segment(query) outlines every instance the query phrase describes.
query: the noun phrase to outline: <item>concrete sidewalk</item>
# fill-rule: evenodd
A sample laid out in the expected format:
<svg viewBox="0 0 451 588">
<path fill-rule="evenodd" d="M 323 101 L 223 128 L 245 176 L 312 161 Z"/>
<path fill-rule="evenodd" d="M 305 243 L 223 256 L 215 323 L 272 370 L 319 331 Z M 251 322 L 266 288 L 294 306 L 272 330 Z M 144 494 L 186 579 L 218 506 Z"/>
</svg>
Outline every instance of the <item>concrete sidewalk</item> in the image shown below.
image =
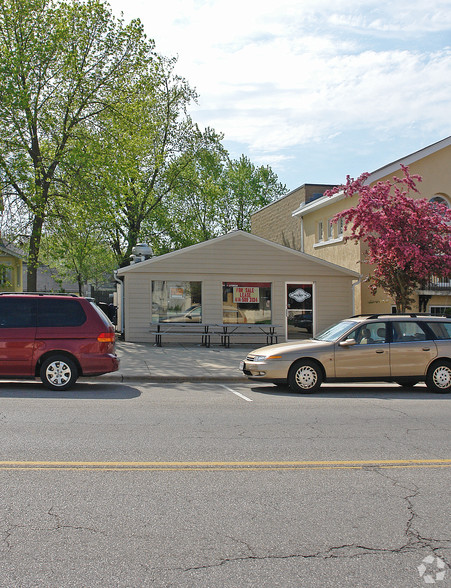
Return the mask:
<svg viewBox="0 0 451 588">
<path fill-rule="evenodd" d="M 258 346 L 235 346 L 228 348 L 220 346 L 214 346 L 207 348 L 194 344 L 168 344 L 162 347 L 157 347 L 151 343 L 135 343 L 118 341 L 116 347 L 120 363 L 119 371 L 101 376 L 97 379 L 104 381 L 126 382 L 131 381 L 139 382 L 190 381 L 247 381 L 239 369 L 239 363 L 246 357 L 247 353 Z"/>
</svg>

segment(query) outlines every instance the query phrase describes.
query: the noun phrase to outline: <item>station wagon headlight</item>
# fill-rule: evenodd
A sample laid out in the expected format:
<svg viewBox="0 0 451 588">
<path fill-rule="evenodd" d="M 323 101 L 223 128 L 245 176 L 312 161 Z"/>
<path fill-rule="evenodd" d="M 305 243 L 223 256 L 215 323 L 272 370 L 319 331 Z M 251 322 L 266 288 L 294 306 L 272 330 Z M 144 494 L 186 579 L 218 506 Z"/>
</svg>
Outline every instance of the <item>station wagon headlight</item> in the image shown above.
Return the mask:
<svg viewBox="0 0 451 588">
<path fill-rule="evenodd" d="M 255 355 L 253 359 L 254 362 L 259 362 L 267 360 L 265 355 Z"/>
</svg>

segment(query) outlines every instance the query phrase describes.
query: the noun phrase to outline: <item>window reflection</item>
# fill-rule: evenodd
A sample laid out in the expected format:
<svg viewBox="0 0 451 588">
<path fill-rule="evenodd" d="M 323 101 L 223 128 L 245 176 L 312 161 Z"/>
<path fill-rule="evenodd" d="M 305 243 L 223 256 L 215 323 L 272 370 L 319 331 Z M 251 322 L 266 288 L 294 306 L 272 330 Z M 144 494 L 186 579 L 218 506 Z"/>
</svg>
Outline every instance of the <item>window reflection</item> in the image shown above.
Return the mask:
<svg viewBox="0 0 451 588">
<path fill-rule="evenodd" d="M 202 317 L 201 282 L 179 281 L 172 281 L 154 280 L 152 283 L 152 307 L 151 314 L 153 323 L 177 322 L 190 323 L 202 323 Z"/>
</svg>

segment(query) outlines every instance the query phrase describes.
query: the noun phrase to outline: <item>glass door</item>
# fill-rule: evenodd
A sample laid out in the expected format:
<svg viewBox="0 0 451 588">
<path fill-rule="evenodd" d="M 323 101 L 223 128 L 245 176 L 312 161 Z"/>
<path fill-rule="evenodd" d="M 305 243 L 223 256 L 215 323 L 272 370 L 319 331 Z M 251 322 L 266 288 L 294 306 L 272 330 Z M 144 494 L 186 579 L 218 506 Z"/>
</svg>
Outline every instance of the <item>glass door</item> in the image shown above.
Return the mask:
<svg viewBox="0 0 451 588">
<path fill-rule="evenodd" d="M 286 285 L 286 310 L 287 332 L 287 339 L 306 339 L 312 337 L 313 333 L 313 284 L 296 284 L 290 283 Z"/>
</svg>

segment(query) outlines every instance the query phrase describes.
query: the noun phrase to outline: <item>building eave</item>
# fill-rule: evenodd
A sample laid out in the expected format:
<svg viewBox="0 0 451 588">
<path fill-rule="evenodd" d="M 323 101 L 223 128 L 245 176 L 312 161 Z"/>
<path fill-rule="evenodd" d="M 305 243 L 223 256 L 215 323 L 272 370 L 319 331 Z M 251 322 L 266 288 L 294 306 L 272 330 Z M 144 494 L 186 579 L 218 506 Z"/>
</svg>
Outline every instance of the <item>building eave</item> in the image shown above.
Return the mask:
<svg viewBox="0 0 451 588">
<path fill-rule="evenodd" d="M 332 196 L 324 196 L 308 204 L 302 204 L 299 208 L 292 212 L 292 217 L 298 216 L 302 217 L 314 210 L 318 210 L 338 201 L 342 200 L 345 196 L 343 191 L 342 191 Z"/>
<path fill-rule="evenodd" d="M 22 259 L 23 255 L 16 251 L 14 251 L 6 246 L 4 244 L 0 243 L 0 251 L 4 254 L 18 259 Z"/>
<path fill-rule="evenodd" d="M 207 247 L 214 241 L 223 241 L 240 236 L 263 244 L 269 245 L 292 256 L 307 260 L 321 266 L 326 267 L 335 273 L 342 274 L 355 279 L 360 277 L 359 273 L 312 255 L 307 254 L 250 233 L 240 230 L 236 230 L 221 236 L 175 251 L 129 266 L 119 269 L 117 273 L 118 277 L 122 276 L 129 273 L 150 271 L 153 264 L 159 264 L 166 259 L 181 255 L 194 250 Z"/>
<path fill-rule="evenodd" d="M 451 136 L 444 139 L 406 156 L 377 169 L 370 174 L 365 182 L 367 185 L 377 181 L 386 176 L 399 171 L 402 165 L 407 166 L 439 151 L 444 148 L 451 146 Z M 292 216 L 298 216 L 302 217 L 311 212 L 318 210 L 335 202 L 339 201 L 345 197 L 342 191 L 330 197 L 324 196 L 309 204 L 303 204 L 292 212 Z"/>
</svg>

